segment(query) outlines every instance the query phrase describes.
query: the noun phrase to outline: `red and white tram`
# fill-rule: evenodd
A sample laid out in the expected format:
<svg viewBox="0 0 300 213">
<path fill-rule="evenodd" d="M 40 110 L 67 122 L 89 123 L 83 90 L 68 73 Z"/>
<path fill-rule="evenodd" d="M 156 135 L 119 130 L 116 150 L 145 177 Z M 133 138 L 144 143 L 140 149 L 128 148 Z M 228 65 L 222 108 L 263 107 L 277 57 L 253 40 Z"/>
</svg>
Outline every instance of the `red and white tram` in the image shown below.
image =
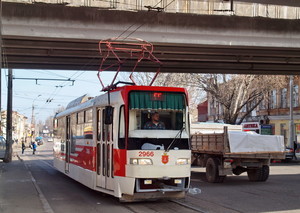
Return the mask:
<svg viewBox="0 0 300 213">
<path fill-rule="evenodd" d="M 71 102 L 66 110 L 56 115 L 54 122 L 56 138 L 54 150 L 54 165 L 57 169 L 70 177 L 92 189 L 113 195 L 123 201 L 131 201 L 164 198 L 183 198 L 190 184 L 190 162 L 191 154 L 189 140 L 189 123 L 187 93 L 185 89 L 179 88 L 148 86 L 127 86 L 117 87 L 107 93 L 91 99 L 81 97 Z M 144 129 L 145 123 L 148 122 L 153 112 L 159 112 L 160 120 L 164 123 L 165 129 Z"/>
</svg>

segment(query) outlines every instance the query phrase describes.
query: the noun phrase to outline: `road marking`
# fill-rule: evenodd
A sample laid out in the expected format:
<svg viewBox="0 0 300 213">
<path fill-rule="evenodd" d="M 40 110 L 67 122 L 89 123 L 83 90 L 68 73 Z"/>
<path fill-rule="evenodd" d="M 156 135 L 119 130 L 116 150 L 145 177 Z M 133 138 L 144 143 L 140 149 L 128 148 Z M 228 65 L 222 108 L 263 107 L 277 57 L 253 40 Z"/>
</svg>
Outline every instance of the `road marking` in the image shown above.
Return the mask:
<svg viewBox="0 0 300 213">
<path fill-rule="evenodd" d="M 47 200 L 42 192 L 40 188 L 37 184 L 35 179 L 29 169 L 27 165 L 26 164 L 25 162 L 24 164 L 31 178 L 31 180 L 33 183 L 39 195 L 39 198 L 43 206 L 45 212 L 48 213 L 54 213 L 54 212 Z"/>
</svg>

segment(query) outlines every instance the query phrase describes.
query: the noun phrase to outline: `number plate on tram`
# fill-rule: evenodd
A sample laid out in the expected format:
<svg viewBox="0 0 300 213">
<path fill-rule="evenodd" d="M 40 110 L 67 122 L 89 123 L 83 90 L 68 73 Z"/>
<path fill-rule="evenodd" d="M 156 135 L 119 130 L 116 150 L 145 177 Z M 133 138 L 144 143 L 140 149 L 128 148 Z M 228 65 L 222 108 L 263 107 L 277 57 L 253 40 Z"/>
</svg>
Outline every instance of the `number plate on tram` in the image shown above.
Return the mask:
<svg viewBox="0 0 300 213">
<path fill-rule="evenodd" d="M 139 157 L 153 157 L 154 156 L 154 152 L 152 151 L 139 151 Z"/>
</svg>

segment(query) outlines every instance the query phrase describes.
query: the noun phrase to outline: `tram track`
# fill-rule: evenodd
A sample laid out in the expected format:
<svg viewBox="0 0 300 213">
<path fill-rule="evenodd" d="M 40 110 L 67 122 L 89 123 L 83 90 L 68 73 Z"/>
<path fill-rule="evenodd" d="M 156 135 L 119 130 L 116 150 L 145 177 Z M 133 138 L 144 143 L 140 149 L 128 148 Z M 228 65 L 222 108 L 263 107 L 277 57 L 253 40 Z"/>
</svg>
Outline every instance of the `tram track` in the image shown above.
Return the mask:
<svg viewBox="0 0 300 213">
<path fill-rule="evenodd" d="M 170 213 L 183 213 L 181 212 L 190 213 L 197 213 L 195 212 L 208 213 L 202 209 L 183 203 L 179 201 L 171 200 L 159 200 L 157 201 L 139 202 L 135 203 L 125 204 L 124 207 L 125 207 L 129 210 L 135 213 L 141 213 L 139 212 L 148 213 L 155 213 L 159 212 Z"/>
<path fill-rule="evenodd" d="M 169 200 L 169 201 L 177 204 L 187 208 L 190 209 L 194 210 L 194 211 L 203 213 L 207 213 L 209 212 L 201 208 L 190 205 L 186 203 L 182 202 L 178 200 Z"/>
<path fill-rule="evenodd" d="M 161 205 L 157 205 L 157 202 L 146 202 L 148 203 L 143 202 L 143 206 L 142 210 L 140 205 L 139 207 L 139 203 L 135 204 L 126 204 L 125 207 L 131 211 L 135 213 L 140 213 L 141 211 L 145 213 L 155 212 L 159 212 L 163 210 L 166 210 L 163 212 L 167 212 L 167 208 L 161 207 L 162 204 L 162 206 L 170 206 L 166 203 L 171 203 L 176 205 L 177 207 L 174 208 L 178 209 L 178 212 L 188 212 L 184 210 L 188 209 L 192 211 L 187 211 L 192 213 L 193 212 L 208 213 L 208 211 L 204 211 L 206 210 L 200 208 L 183 202 L 178 200 L 168 200 L 165 202 L 159 202 Z M 40 160 L 42 163 L 54 169 L 55 169 L 53 165 L 47 161 L 45 160 Z M 170 212 L 174 212 L 173 210 Z M 179 204 L 179 209 L 178 207 Z M 181 209 L 184 208 L 186 209 Z"/>
<path fill-rule="evenodd" d="M 191 195 L 187 195 L 186 199 L 176 200 L 169 200 L 154 202 L 149 202 L 135 203 L 125 204 L 124 207 L 125 207 L 129 210 L 135 213 L 139 213 L 141 212 L 145 213 L 160 212 L 195 212 L 205 213 L 214 212 L 224 212 L 224 211 L 232 213 L 239 213 L 241 212 L 231 208 L 227 206 L 220 205 L 220 204 L 205 200 L 201 199 L 201 203 L 205 203 L 205 207 L 206 206 L 210 207 L 207 209 L 202 208 L 196 205 L 192 205 L 195 203 L 199 203 L 200 199 L 195 197 Z M 56 168 L 47 160 L 40 160 L 40 162 L 54 169 Z M 169 208 L 171 203 L 173 208 Z M 176 209 L 176 211 L 175 211 L 171 209 Z M 185 210 L 189 209 L 189 211 Z"/>
</svg>

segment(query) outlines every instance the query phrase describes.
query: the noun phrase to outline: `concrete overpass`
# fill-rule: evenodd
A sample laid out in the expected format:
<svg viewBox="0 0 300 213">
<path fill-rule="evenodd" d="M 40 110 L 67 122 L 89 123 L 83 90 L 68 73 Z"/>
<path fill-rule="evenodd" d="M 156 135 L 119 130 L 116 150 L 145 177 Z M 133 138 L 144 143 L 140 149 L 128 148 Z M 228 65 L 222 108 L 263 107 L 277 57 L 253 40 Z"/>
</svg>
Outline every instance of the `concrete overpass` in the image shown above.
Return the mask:
<svg viewBox="0 0 300 213">
<path fill-rule="evenodd" d="M 3 43 L 5 58 L 4 67 L 30 69 L 87 70 L 98 70 L 100 59 L 98 52 L 98 40 L 119 36 L 124 32 L 124 36 L 138 37 L 151 42 L 155 44 L 155 54 L 163 63 L 162 72 L 237 73 L 282 74 L 299 74 L 300 66 L 300 20 L 275 19 L 256 17 L 220 16 L 185 14 L 148 12 L 142 11 L 137 12 L 108 10 L 101 10 L 97 8 L 77 7 L 67 7 L 63 5 L 43 4 L 23 4 L 3 2 Z M 152 64 L 144 63 L 139 66 L 139 71 L 153 71 Z M 130 64 L 123 68 L 129 69 Z M 126 32 L 129 26 L 133 26 Z"/>
</svg>

